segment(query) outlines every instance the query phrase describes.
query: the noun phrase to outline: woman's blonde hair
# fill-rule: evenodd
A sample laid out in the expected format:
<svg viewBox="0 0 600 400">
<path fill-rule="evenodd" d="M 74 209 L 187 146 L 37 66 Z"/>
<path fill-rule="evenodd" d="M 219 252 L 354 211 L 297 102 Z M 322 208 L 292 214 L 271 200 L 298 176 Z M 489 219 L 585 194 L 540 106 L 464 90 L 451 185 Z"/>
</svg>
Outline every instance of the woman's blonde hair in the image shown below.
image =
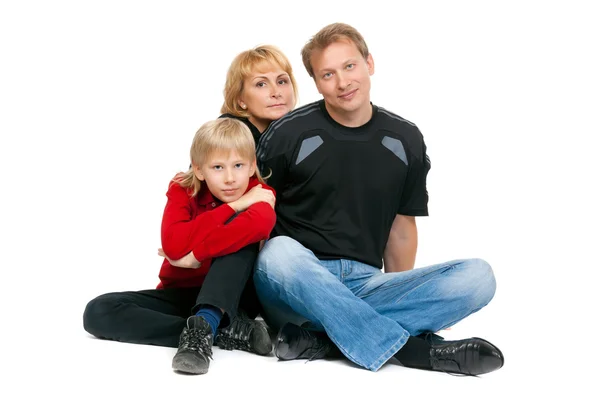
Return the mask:
<svg viewBox="0 0 600 400">
<path fill-rule="evenodd" d="M 239 103 L 240 97 L 243 91 L 243 86 L 244 82 L 252 73 L 257 66 L 263 63 L 267 63 L 278 66 L 289 75 L 293 88 L 295 98 L 293 108 L 296 104 L 298 96 L 296 81 L 294 77 L 291 65 L 287 57 L 277 47 L 270 45 L 263 45 L 242 52 L 235 57 L 228 70 L 224 90 L 224 102 L 221 108 L 221 114 L 228 113 L 240 117 L 248 118 L 250 116 L 247 110 L 242 109 Z"/>
<path fill-rule="evenodd" d="M 190 189 L 192 198 L 200 192 L 202 182 L 196 176 L 194 172 L 194 166 L 200 167 L 206 163 L 208 158 L 216 152 L 225 152 L 234 151 L 238 153 L 241 158 L 249 160 L 252 164 L 256 161 L 255 146 L 255 141 L 249 128 L 241 121 L 231 118 L 221 118 L 209 121 L 203 124 L 195 134 L 190 150 L 190 157 L 192 165 L 187 172 L 178 174 L 172 181 L 183 187 Z M 261 183 L 265 183 L 256 167 L 255 175 Z"/>
<path fill-rule="evenodd" d="M 314 79 L 314 72 L 311 63 L 311 58 L 315 51 L 323 50 L 331 44 L 343 40 L 347 40 L 355 44 L 357 48 L 365 60 L 368 58 L 369 52 L 368 47 L 362 35 L 353 27 L 347 24 L 341 23 L 333 23 L 323 28 L 306 43 L 301 52 L 303 63 L 310 77 Z"/>
</svg>

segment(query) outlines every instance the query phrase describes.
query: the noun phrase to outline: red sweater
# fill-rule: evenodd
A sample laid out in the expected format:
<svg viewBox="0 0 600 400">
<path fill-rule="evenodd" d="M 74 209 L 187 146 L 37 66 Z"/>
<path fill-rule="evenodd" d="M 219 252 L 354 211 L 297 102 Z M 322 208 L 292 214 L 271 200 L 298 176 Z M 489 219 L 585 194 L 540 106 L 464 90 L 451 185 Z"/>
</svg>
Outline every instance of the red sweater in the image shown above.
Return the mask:
<svg viewBox="0 0 600 400">
<path fill-rule="evenodd" d="M 192 251 L 196 259 L 202 263 L 199 269 L 191 269 L 172 266 L 165 257 L 159 274 L 160 282 L 157 287 L 158 289 L 174 287 L 192 287 L 201 286 L 210 267 L 213 258 L 233 253 L 248 245 L 268 238 L 276 220 L 275 212 L 269 204 L 264 202 L 255 203 L 226 225 L 224 223 L 235 214 L 234 209 L 215 198 L 204 183 L 198 195 L 190 197 L 190 190 L 172 182 L 166 194 L 168 199 L 164 211 L 161 229 L 162 249 L 169 258 L 175 260 L 180 259 Z M 249 182 L 248 190 L 260 183 L 254 176 Z M 274 190 L 263 183 L 263 188 Z"/>
</svg>

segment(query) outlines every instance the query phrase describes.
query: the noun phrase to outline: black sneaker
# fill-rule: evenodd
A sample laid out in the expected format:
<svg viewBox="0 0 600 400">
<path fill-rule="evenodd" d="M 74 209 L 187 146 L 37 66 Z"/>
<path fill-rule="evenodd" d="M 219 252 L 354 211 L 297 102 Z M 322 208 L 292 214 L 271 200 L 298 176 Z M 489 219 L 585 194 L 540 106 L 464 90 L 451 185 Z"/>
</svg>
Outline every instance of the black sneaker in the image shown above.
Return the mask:
<svg viewBox="0 0 600 400">
<path fill-rule="evenodd" d="M 290 323 L 286 323 L 280 330 L 277 336 L 275 347 L 275 355 L 281 360 L 306 359 L 310 360 L 328 358 L 337 358 L 341 356 L 340 351 L 324 332 L 320 332 L 310 331 L 294 324 Z"/>
<path fill-rule="evenodd" d="M 495 371 L 501 368 L 504 363 L 504 358 L 502 352 L 495 346 L 491 343 L 481 338 L 471 338 L 462 340 L 450 341 L 445 341 L 438 338 L 431 340 L 430 360 L 432 369 L 437 371 L 475 376 Z"/>
<path fill-rule="evenodd" d="M 192 316 L 187 319 L 187 325 L 180 336 L 179 346 L 177 352 L 172 361 L 172 368 L 177 371 L 192 374 L 204 374 L 208 372 L 209 364 L 212 357 L 212 351 L 213 339 L 212 330 L 210 326 L 203 317 L 196 316 Z"/>
<path fill-rule="evenodd" d="M 266 324 L 263 322 L 249 319 L 244 312 L 239 312 L 237 316 L 233 318 L 228 327 L 221 329 L 217 331 L 216 343 L 219 348 L 227 350 L 241 350 L 255 353 L 261 355 L 268 355 L 272 350 L 272 342 Z"/>
</svg>

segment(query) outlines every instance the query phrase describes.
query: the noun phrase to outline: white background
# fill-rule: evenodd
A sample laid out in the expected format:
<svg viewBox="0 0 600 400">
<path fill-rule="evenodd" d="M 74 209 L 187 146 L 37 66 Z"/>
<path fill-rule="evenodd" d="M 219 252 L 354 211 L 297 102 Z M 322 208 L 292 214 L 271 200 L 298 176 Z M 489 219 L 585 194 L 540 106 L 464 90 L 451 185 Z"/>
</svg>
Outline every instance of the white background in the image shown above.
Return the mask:
<svg viewBox="0 0 600 400">
<path fill-rule="evenodd" d="M 3 2 L 0 6 L 0 240 L 3 259 L 0 304 L 2 387 L 16 391 L 6 399 L 33 393 L 41 395 L 73 393 L 80 398 L 204 397 L 248 392 L 250 396 L 363 398 L 367 396 L 439 398 L 498 398 L 563 394 L 582 399 L 592 397 L 592 366 L 598 366 L 593 327 L 597 321 L 598 217 L 598 112 L 600 108 L 599 14 L 591 1 L 389 2 L 369 1 L 238 2 L 144 1 Z M 236 53 L 264 42 L 278 46 L 289 56 L 299 83 L 299 106 L 320 98 L 300 61 L 300 47 L 322 27 L 336 21 L 353 24 L 365 37 L 376 64 L 371 101 L 417 124 L 423 132 L 433 166 L 429 176 L 430 217 L 419 220 L 420 239 L 417 267 L 456 258 L 481 257 L 492 263 L 499 287 L 491 305 L 455 326 L 446 337 L 483 336 L 503 349 L 507 363 L 501 371 L 478 378 L 461 378 L 388 365 L 376 374 L 339 362 L 283 363 L 238 352 L 216 354 L 208 376 L 182 377 L 170 371 L 171 349 L 96 341 L 83 330 L 81 318 L 86 302 L 104 292 L 155 288 L 159 268 L 160 224 L 169 178 L 189 165 L 188 150 L 194 133 L 203 122 L 219 115 L 226 70 Z"/>
</svg>

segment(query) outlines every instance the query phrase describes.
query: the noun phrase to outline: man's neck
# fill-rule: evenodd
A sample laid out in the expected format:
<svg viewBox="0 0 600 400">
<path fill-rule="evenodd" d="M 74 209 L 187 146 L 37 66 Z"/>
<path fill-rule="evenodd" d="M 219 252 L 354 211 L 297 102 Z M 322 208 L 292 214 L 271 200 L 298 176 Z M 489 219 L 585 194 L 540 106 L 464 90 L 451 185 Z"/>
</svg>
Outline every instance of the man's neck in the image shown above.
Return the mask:
<svg viewBox="0 0 600 400">
<path fill-rule="evenodd" d="M 327 111 L 333 120 L 341 125 L 352 128 L 359 127 L 369 122 L 372 117 L 373 112 L 373 108 L 370 102 L 369 102 L 364 106 L 361 109 L 347 112 L 339 112 L 336 110 L 332 110 L 325 101 L 325 106 Z"/>
</svg>

